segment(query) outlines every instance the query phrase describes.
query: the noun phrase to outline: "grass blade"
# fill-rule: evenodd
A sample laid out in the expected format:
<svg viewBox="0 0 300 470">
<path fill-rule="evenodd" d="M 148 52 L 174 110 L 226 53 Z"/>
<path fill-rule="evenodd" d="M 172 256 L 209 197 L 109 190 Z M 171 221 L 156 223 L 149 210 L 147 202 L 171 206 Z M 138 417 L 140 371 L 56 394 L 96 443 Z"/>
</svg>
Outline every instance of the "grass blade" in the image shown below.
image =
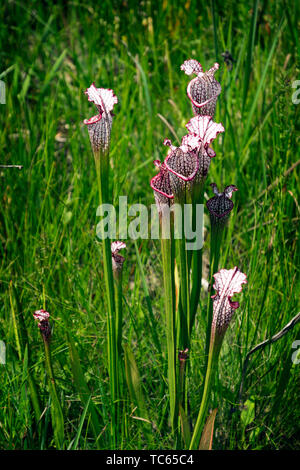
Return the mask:
<svg viewBox="0 0 300 470">
<path fill-rule="evenodd" d="M 280 35 L 281 31 L 284 27 L 286 23 L 283 18 L 280 23 L 271 48 L 268 57 L 262 74 L 258 85 L 256 91 L 248 116 L 245 127 L 243 145 L 242 143 L 242 148 L 246 147 L 247 140 L 249 136 L 249 131 L 252 121 L 253 116 L 257 106 L 258 99 L 262 90 L 267 74 L 268 69 L 272 58 L 275 51 L 276 45 Z"/>
<path fill-rule="evenodd" d="M 137 365 L 133 354 L 129 345 L 126 345 L 124 349 L 125 351 L 125 367 L 127 383 L 131 399 L 134 405 L 138 407 L 139 412 L 143 418 L 148 419 L 147 410 L 143 393 L 141 385 L 141 380 Z"/>
<path fill-rule="evenodd" d="M 68 49 L 64 49 L 62 53 L 60 55 L 55 62 L 53 66 L 46 76 L 45 79 L 43 86 L 41 90 L 41 95 L 44 93 L 52 79 L 53 79 L 56 73 L 60 67 L 63 62 L 68 51 Z"/>
<path fill-rule="evenodd" d="M 143 264 L 142 264 L 140 255 L 136 240 L 134 240 L 135 247 L 138 264 L 138 265 L 140 272 L 141 279 L 146 301 L 149 314 L 149 316 L 151 324 L 151 329 L 150 329 L 153 340 L 154 343 L 160 355 L 161 355 L 161 346 L 158 338 L 157 329 L 157 325 L 154 316 L 152 308 L 151 300 L 146 280 L 144 272 Z"/>
<path fill-rule="evenodd" d="M 185 446 L 187 448 L 189 448 L 190 443 L 191 439 L 191 434 L 189 421 L 184 409 L 180 403 L 179 404 L 179 413 L 181 424 L 181 428 Z"/>
<path fill-rule="evenodd" d="M 69 349 L 71 364 L 71 368 L 75 385 L 78 392 L 81 400 L 85 407 L 88 405 L 89 411 L 91 415 L 91 419 L 92 427 L 95 439 L 96 447 L 100 449 L 98 439 L 101 430 L 99 421 L 97 413 L 95 406 L 93 402 L 90 398 L 91 397 L 90 392 L 83 373 L 79 357 L 73 340 L 67 329 L 67 338 Z"/>
<path fill-rule="evenodd" d="M 217 412 L 217 409 L 214 409 L 209 416 L 207 420 L 203 430 L 199 447 L 199 450 L 212 450 L 212 446 L 214 429 L 215 420 Z"/>
<path fill-rule="evenodd" d="M 245 67 L 244 81 L 242 106 L 243 112 L 245 107 L 249 86 L 251 70 L 253 52 L 256 30 L 257 19 L 258 5 L 258 0 L 254 0 L 253 5 L 252 13 L 251 24 L 249 31 L 248 43 L 247 50 L 247 55 Z"/>
<path fill-rule="evenodd" d="M 89 396 L 84 409 L 82 413 L 79 425 L 76 436 L 74 442 L 72 446 L 72 450 L 77 450 L 79 441 L 82 431 L 82 429 L 86 416 L 90 403 L 91 399 L 91 395 Z"/>
</svg>

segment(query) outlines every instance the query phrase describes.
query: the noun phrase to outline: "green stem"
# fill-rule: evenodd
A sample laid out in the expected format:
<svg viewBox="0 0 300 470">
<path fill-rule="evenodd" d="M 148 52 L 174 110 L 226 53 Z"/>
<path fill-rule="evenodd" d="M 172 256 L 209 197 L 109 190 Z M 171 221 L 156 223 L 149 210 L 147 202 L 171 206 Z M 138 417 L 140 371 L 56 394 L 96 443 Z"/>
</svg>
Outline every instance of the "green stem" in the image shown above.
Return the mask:
<svg viewBox="0 0 300 470">
<path fill-rule="evenodd" d="M 176 218 L 181 217 L 181 224 L 178 225 L 181 229 L 180 233 L 178 233 L 179 237 L 177 241 L 178 253 L 178 261 L 180 282 L 179 301 L 179 310 L 180 314 L 178 317 L 178 325 L 179 329 L 177 337 L 179 342 L 177 345 L 180 349 L 184 349 L 189 348 L 190 339 L 189 335 L 191 319 L 190 316 L 190 277 L 189 279 L 190 253 L 186 249 L 185 226 L 185 203 L 187 203 L 188 193 L 189 192 L 185 191 L 177 197 L 176 202 L 180 208 L 180 212 L 175 214 Z"/>
<path fill-rule="evenodd" d="M 210 257 L 209 282 L 210 283 L 209 296 L 207 314 L 207 320 L 206 343 L 206 355 L 208 355 L 211 333 L 211 328 L 213 316 L 213 302 L 211 298 L 211 293 L 213 282 L 213 274 L 218 272 L 219 261 L 220 255 L 220 249 L 222 241 L 223 236 L 224 226 L 220 224 L 212 224 L 211 227 Z"/>
<path fill-rule="evenodd" d="M 178 395 L 178 400 L 179 404 L 185 411 L 187 414 L 187 402 L 185 399 L 186 391 L 185 387 L 186 369 L 186 362 L 188 355 L 188 349 L 187 349 L 183 351 L 179 351 L 179 357 L 178 355 L 179 365 L 179 375 L 178 382 L 179 382 L 178 386 L 179 390 Z"/>
<path fill-rule="evenodd" d="M 202 278 L 202 248 L 201 248 L 193 252 L 192 263 L 192 272 L 191 277 L 192 281 L 191 300 L 191 316 L 190 329 L 189 334 L 191 335 L 200 298 Z M 194 194 L 192 199 L 193 207 L 193 231 L 197 228 L 195 219 L 196 215 L 196 204 L 203 204 L 204 196 L 204 188 L 202 184 Z"/>
<path fill-rule="evenodd" d="M 118 390 L 117 352 L 117 347 L 115 327 L 116 322 L 115 309 L 114 284 L 112 265 L 111 243 L 109 238 L 107 238 L 103 231 L 102 236 L 102 247 L 105 285 L 106 289 L 108 309 L 107 322 L 108 352 L 108 364 L 110 380 L 111 397 L 112 405 L 112 413 L 111 434 L 113 441 L 113 445 L 116 445 L 117 427 L 117 412 Z M 100 205 L 109 202 L 109 152 L 108 150 L 94 155 L 95 159 Z M 104 231 L 104 228 L 101 223 L 102 230 Z"/>
<path fill-rule="evenodd" d="M 161 245 L 162 252 L 163 272 L 164 285 L 165 301 L 166 321 L 167 349 L 168 351 L 168 381 L 169 389 L 170 411 L 170 415 L 172 430 L 174 432 L 176 421 L 176 411 L 177 407 L 176 388 L 176 360 L 175 356 L 176 352 L 175 311 L 174 313 L 175 301 L 174 270 L 174 255 L 173 232 L 172 221 L 171 223 L 170 238 L 163 238 L 163 234 L 168 231 L 167 223 L 169 220 L 161 214 L 161 226 L 162 230 Z"/>
<path fill-rule="evenodd" d="M 219 354 L 221 347 L 222 341 L 222 337 L 216 336 L 214 328 L 212 328 L 210 344 L 207 367 L 203 392 L 200 408 L 197 420 L 192 437 L 190 445 L 190 450 L 196 450 L 198 449 L 208 409 L 210 394 L 213 385 L 215 374 L 216 373 Z"/>
<path fill-rule="evenodd" d="M 122 270 L 121 270 L 114 273 L 115 285 L 115 295 L 116 317 L 116 343 L 117 353 L 116 362 L 117 370 L 119 373 L 119 388 L 120 386 L 119 392 L 120 392 L 122 381 L 123 383 L 123 370 L 121 361 L 122 353 L 122 325 L 123 321 L 122 298 L 123 294 L 122 287 Z"/>
<path fill-rule="evenodd" d="M 54 438 L 56 445 L 59 449 L 63 449 L 64 437 L 64 419 L 62 410 L 59 399 L 57 394 L 54 375 L 53 371 L 51 358 L 50 345 L 49 341 L 43 337 L 44 343 L 45 353 L 46 367 L 48 378 L 49 386 L 49 390 L 51 398 L 51 411 L 52 421 L 54 433 Z"/>
<path fill-rule="evenodd" d="M 117 280 L 116 278 L 115 300 L 116 310 L 116 324 L 117 328 L 116 335 L 116 340 L 117 346 L 118 356 L 121 356 L 122 350 L 122 323 L 123 319 L 122 306 L 122 273 L 119 273 L 118 278 Z"/>
<path fill-rule="evenodd" d="M 179 241 L 178 239 L 179 257 L 179 262 L 180 284 L 180 297 L 181 307 L 183 315 L 182 315 L 179 323 L 180 329 L 180 339 L 181 343 L 179 347 L 184 349 L 189 347 L 190 316 L 190 303 L 189 286 L 188 265 L 186 245 L 186 241 L 184 235 Z"/>
<path fill-rule="evenodd" d="M 191 315 L 190 330 L 189 334 L 191 335 L 192 329 L 194 325 L 195 319 L 200 298 L 202 278 L 202 255 L 203 251 L 200 249 L 193 253 L 192 264 L 192 279 L 191 302 Z"/>
</svg>

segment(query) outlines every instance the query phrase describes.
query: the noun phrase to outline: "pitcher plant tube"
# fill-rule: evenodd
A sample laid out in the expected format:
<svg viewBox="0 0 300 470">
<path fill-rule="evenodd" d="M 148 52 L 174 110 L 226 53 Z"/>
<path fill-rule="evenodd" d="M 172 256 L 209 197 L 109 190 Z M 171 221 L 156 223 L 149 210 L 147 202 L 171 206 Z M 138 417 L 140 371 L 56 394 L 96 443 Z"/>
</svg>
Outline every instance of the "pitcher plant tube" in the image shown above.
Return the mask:
<svg viewBox="0 0 300 470">
<path fill-rule="evenodd" d="M 95 161 L 99 196 L 99 205 L 106 204 L 111 202 L 109 191 L 109 172 L 110 168 L 109 153 L 114 105 L 119 102 L 112 89 L 96 88 L 94 82 L 85 92 L 89 101 L 94 103 L 98 109 L 98 114 L 89 119 L 85 119 L 84 122 L 87 126 Z M 111 426 L 111 433 L 112 439 L 116 444 L 118 423 L 116 411 L 119 391 L 117 363 L 116 324 L 116 319 L 114 285 L 114 281 L 112 267 L 112 257 L 110 240 L 104 235 L 104 228 L 101 223 L 102 235 L 102 250 L 105 282 L 107 301 L 108 306 L 107 321 L 108 357 L 108 366 L 110 381 L 112 417 Z"/>
<path fill-rule="evenodd" d="M 213 317 L 212 321 L 208 361 L 201 404 L 197 420 L 191 440 L 190 449 L 198 449 L 203 428 L 207 414 L 211 390 L 218 364 L 218 360 L 224 336 L 235 311 L 239 306 L 239 302 L 231 300 L 233 295 L 242 291 L 242 285 L 247 283 L 246 275 L 240 271 L 236 266 L 232 270 L 222 269 L 214 275 L 215 282 L 213 286 L 217 293 L 212 296 L 213 302 Z"/>
<path fill-rule="evenodd" d="M 169 171 L 166 167 L 165 162 L 161 163 L 158 159 L 153 162 L 160 172 L 150 180 L 150 185 L 153 190 L 157 209 L 159 214 L 162 257 L 165 306 L 165 321 L 167 341 L 168 369 L 168 380 L 170 411 L 170 418 L 172 430 L 175 431 L 176 421 L 176 410 L 177 406 L 176 393 L 176 345 L 175 340 L 176 336 L 175 321 L 175 292 L 174 269 L 174 232 L 173 215 L 170 209 L 174 203 L 174 196 L 171 187 Z"/>
<path fill-rule="evenodd" d="M 55 378 L 53 370 L 51 352 L 50 345 L 52 333 L 51 326 L 49 320 L 50 314 L 44 308 L 33 312 L 34 319 L 38 321 L 38 326 L 43 339 L 45 355 L 45 362 L 48 381 L 49 391 L 51 399 L 51 416 L 54 435 L 54 439 L 57 449 L 63 449 L 64 443 L 64 417 L 63 412 L 57 392 Z"/>
<path fill-rule="evenodd" d="M 214 75 L 219 68 L 219 64 L 215 63 L 213 67 L 204 73 L 203 68 L 199 62 L 193 59 L 185 61 L 181 66 L 181 69 L 188 75 L 196 74 L 196 77 L 188 84 L 187 91 L 188 98 L 191 100 L 193 111 L 195 115 L 206 115 L 214 117 L 217 99 L 221 91 L 221 86 L 214 76 Z"/>
</svg>

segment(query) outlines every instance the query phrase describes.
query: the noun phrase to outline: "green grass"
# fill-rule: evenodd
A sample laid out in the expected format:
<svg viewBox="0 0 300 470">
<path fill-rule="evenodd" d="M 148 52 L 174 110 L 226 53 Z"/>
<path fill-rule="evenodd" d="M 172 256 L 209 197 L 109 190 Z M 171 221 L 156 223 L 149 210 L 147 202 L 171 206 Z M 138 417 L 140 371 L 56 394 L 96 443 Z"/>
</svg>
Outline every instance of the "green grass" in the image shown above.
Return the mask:
<svg viewBox="0 0 300 470">
<path fill-rule="evenodd" d="M 215 121 L 224 123 L 225 133 L 213 144 L 217 155 L 212 161 L 205 189 L 207 198 L 212 196 L 208 183 L 216 182 L 220 188 L 234 183 L 240 190 L 234 195 L 235 208 L 232 213 L 220 256 L 220 266 L 229 269 L 237 265 L 248 276 L 248 285 L 237 297 L 240 304 L 224 340 L 211 407 L 217 409 L 213 449 L 299 449 L 299 365 L 291 363 L 293 341 L 300 339 L 299 325 L 277 342 L 251 356 L 244 387 L 243 402 L 248 405 L 248 414 L 238 410 L 238 398 L 244 360 L 251 347 L 275 334 L 299 312 L 299 177 L 296 168 L 286 174 L 299 157 L 299 105 L 292 104 L 292 82 L 299 79 L 298 54 L 299 2 L 215 1 L 127 2 L 105 1 L 98 3 L 64 2 L 7 2 L 1 6 L 0 53 L 1 60 L 0 77 L 6 84 L 6 105 L 0 104 L 1 125 L 0 130 L 1 164 L 21 164 L 23 169 L 1 169 L 0 248 L 0 339 L 6 342 L 7 363 L 0 366 L 0 449 L 46 449 L 55 447 L 51 425 L 51 407 L 42 341 L 32 315 L 34 310 L 45 307 L 50 313 L 54 328 L 51 349 L 57 392 L 64 415 L 64 449 L 112 449 L 110 387 L 107 368 L 106 299 L 101 245 L 95 237 L 98 200 L 96 172 L 84 119 L 93 116 L 94 110 L 83 92 L 94 80 L 99 87 L 112 88 L 118 97 L 111 141 L 112 187 L 115 203 L 120 195 L 127 195 L 129 204 L 139 202 L 149 205 L 155 202 L 148 182 L 155 172 L 151 161 L 165 157 L 164 137 L 174 139 L 170 128 L 181 138 L 192 113 L 185 91 L 189 79 L 179 68 L 186 58 L 196 58 L 207 69 L 218 59 L 221 66 L 216 77 L 222 85 Z M 123 276 L 123 345 L 128 345 L 128 368 L 134 372 L 134 380 L 119 406 L 121 412 L 118 447 L 124 449 L 174 449 L 182 444 L 175 442 L 168 419 L 169 405 L 161 248 L 159 240 L 128 241 Z M 198 309 L 191 345 L 187 380 L 190 418 L 194 424 L 199 410 L 205 362 L 205 318 L 207 295 L 202 292 L 202 309 Z M 206 211 L 205 222 L 207 233 L 203 257 L 203 276 L 207 275 L 209 236 L 209 220 Z M 231 71 L 226 65 L 221 55 L 227 48 L 235 60 Z M 30 396 L 33 382 L 39 402 L 34 409 Z M 37 424 L 35 418 L 39 406 L 43 416 Z"/>
</svg>

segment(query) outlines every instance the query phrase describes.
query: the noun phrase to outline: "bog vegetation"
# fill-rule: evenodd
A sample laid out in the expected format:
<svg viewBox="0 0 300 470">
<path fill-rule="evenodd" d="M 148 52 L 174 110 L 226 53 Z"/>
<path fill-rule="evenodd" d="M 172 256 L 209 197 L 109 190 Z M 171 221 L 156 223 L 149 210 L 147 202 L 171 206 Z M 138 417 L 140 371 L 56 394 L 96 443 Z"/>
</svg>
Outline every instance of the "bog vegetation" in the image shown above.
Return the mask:
<svg viewBox="0 0 300 470">
<path fill-rule="evenodd" d="M 30 7 L 16 0 L 1 6 L 1 111 L 0 308 L 0 449 L 197 449 L 299 449 L 299 277 L 299 176 L 299 106 L 297 96 L 299 44 L 298 34 L 299 2 L 219 1 L 134 2 L 129 1 L 96 4 L 31 2 Z M 129 239 L 113 245 L 96 237 L 98 203 L 111 202 L 116 208 L 121 195 L 128 197 L 128 203 L 157 204 L 162 229 L 164 224 L 164 205 L 204 203 L 204 247 L 193 252 L 185 250 L 185 239 Z M 208 81 L 208 102 L 200 106 L 204 75 L 216 62 Z"/>
</svg>

